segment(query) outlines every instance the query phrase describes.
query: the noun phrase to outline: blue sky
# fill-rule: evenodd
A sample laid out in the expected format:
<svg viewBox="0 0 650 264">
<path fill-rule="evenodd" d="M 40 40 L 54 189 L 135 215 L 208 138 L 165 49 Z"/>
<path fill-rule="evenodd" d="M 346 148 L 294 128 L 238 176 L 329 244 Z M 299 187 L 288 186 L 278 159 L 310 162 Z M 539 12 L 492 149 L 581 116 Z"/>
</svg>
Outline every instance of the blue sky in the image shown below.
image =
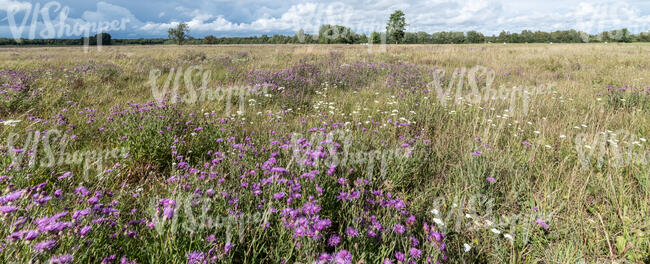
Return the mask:
<svg viewBox="0 0 650 264">
<path fill-rule="evenodd" d="M 649 31 L 650 27 L 650 0 L 590 1 L 536 0 L 532 1 L 480 0 L 368 0 L 320 1 L 316 2 L 288 0 L 277 1 L 265 0 L 260 1 L 240 0 L 236 1 L 218 0 L 177 0 L 161 1 L 139 0 L 107 0 L 95 2 L 83 0 L 49 1 L 0 0 L 0 37 L 41 38 L 45 37 L 68 38 L 79 37 L 81 30 L 65 29 L 81 25 L 110 25 L 107 30 L 114 38 L 167 37 L 166 29 L 182 21 L 189 24 L 191 37 L 202 37 L 207 35 L 224 36 L 245 36 L 267 34 L 293 34 L 302 28 L 308 33 L 316 33 L 320 24 L 338 24 L 348 26 L 358 32 L 366 33 L 384 30 L 386 21 L 392 11 L 400 9 L 405 12 L 409 31 L 415 32 L 460 31 L 476 30 L 488 34 L 497 34 L 502 30 L 517 32 L 525 29 L 549 31 L 573 28 L 591 33 L 626 27 L 634 33 Z"/>
</svg>

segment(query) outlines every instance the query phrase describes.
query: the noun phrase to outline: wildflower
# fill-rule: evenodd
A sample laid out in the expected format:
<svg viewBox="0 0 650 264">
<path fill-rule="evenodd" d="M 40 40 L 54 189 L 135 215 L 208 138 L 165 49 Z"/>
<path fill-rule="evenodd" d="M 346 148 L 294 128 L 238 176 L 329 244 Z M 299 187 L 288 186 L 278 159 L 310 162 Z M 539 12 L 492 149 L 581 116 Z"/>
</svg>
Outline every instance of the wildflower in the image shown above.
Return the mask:
<svg viewBox="0 0 650 264">
<path fill-rule="evenodd" d="M 277 192 L 279 193 L 275 193 L 273 196 L 274 199 L 282 199 L 286 194 L 283 192 Z"/>
<path fill-rule="evenodd" d="M 51 264 L 60 264 L 71 263 L 74 259 L 72 255 L 68 254 L 64 254 L 64 255 L 57 256 L 53 256 L 50 261 Z"/>
<path fill-rule="evenodd" d="M 72 173 L 68 171 L 69 172 L 66 172 L 62 175 L 57 178 L 58 180 L 62 180 L 68 178 L 72 176 Z"/>
<path fill-rule="evenodd" d="M 339 264 L 350 264 L 352 259 L 352 256 L 348 251 L 344 250 L 340 250 L 336 255 L 334 261 L 334 263 Z"/>
<path fill-rule="evenodd" d="M 229 252 L 233 247 L 231 243 L 229 242 L 227 242 L 224 247 L 225 251 L 225 254 L 228 254 Z"/>
<path fill-rule="evenodd" d="M 416 259 L 421 257 L 422 252 L 418 249 L 416 248 L 412 248 L 409 250 L 409 254 L 413 257 L 416 258 Z"/>
<path fill-rule="evenodd" d="M 14 212 L 19 209 L 17 208 L 19 207 L 13 206 L 0 206 L 0 212 L 7 214 Z"/>
<path fill-rule="evenodd" d="M 26 191 L 23 189 L 8 194 L 4 196 L 0 197 L 0 203 L 6 203 L 14 201 L 18 199 Z"/>
<path fill-rule="evenodd" d="M 346 235 L 351 236 L 349 237 L 354 237 L 358 236 L 358 231 L 355 229 L 351 227 L 348 227 L 346 230 Z"/>
<path fill-rule="evenodd" d="M 496 179 L 492 177 L 487 177 L 487 181 L 490 183 L 492 183 L 496 182 Z"/>
<path fill-rule="evenodd" d="M 77 194 L 83 197 L 87 196 L 90 192 L 88 191 L 86 187 L 82 186 L 79 187 L 75 189 L 75 194 Z"/>
<path fill-rule="evenodd" d="M 34 250 L 38 251 L 49 250 L 56 246 L 56 241 L 54 240 L 48 240 L 46 241 L 40 242 L 34 245 Z"/>
<path fill-rule="evenodd" d="M 333 235 L 332 234 L 328 240 L 328 245 L 332 247 L 333 247 L 339 244 L 340 242 L 340 237 L 338 235 L 334 234 Z"/>
<path fill-rule="evenodd" d="M 541 219 L 537 219 L 536 222 L 536 223 L 542 227 L 542 228 L 547 229 L 549 228 L 549 226 L 545 221 Z"/>
<path fill-rule="evenodd" d="M 198 264 L 202 263 L 205 259 L 205 254 L 202 252 L 192 252 L 186 255 L 187 259 L 187 264 Z"/>
<path fill-rule="evenodd" d="M 38 230 L 28 230 L 26 233 L 24 240 L 30 241 L 36 239 L 40 234 Z"/>
<path fill-rule="evenodd" d="M 406 231 L 406 229 L 403 225 L 399 224 L 398 224 L 393 227 L 393 231 L 397 233 L 402 234 Z"/>
<path fill-rule="evenodd" d="M 464 248 L 464 252 L 468 252 L 470 251 L 472 247 L 469 245 L 465 243 L 464 245 L 463 243 Z"/>
<path fill-rule="evenodd" d="M 89 225 L 82 227 L 79 233 L 82 237 L 86 235 L 91 231 L 92 227 Z"/>
<path fill-rule="evenodd" d="M 403 262 L 405 259 L 405 254 L 401 252 L 396 252 L 395 255 L 395 257 L 398 261 Z"/>
</svg>

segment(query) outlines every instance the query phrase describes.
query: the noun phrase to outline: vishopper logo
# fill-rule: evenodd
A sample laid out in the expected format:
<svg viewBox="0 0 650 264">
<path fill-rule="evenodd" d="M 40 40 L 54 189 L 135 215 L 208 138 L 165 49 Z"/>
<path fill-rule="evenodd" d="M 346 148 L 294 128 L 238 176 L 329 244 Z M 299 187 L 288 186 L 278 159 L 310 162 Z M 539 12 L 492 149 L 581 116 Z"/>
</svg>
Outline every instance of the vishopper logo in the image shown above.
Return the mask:
<svg viewBox="0 0 650 264">
<path fill-rule="evenodd" d="M 256 86 L 238 86 L 213 88 L 209 86 L 212 71 L 204 69 L 202 65 L 193 65 L 183 70 L 182 67 L 170 69 L 166 77 L 161 79 L 162 71 L 156 68 L 150 72 L 148 84 L 151 86 L 152 93 L 157 102 L 162 102 L 167 97 L 169 97 L 168 101 L 173 104 L 179 103 L 192 104 L 199 102 L 218 101 L 225 101 L 225 114 L 229 115 L 235 101 L 238 105 L 237 110 L 237 114 L 243 114 L 247 103 L 255 103 L 255 99 L 249 98 L 253 96 L 260 96 L 271 97 L 268 93 L 268 86 L 264 85 Z M 200 87 L 194 85 L 200 83 Z M 159 85 L 162 81 L 162 85 Z"/>
<path fill-rule="evenodd" d="M 513 113 L 519 105 L 525 116 L 529 110 L 530 97 L 534 95 L 539 95 L 551 93 L 552 89 L 556 84 L 554 83 L 532 87 L 513 87 L 509 89 L 502 84 L 498 90 L 492 87 L 495 77 L 495 71 L 479 65 L 468 70 L 464 67 L 455 69 L 449 79 L 446 79 L 446 71 L 438 68 L 434 72 L 434 81 L 430 82 L 427 87 L 434 90 L 441 105 L 446 107 L 450 103 L 472 102 L 476 104 L 481 103 L 485 103 L 496 100 L 509 101 L 509 112 Z M 470 89 L 464 89 L 466 80 Z M 447 81 L 447 89 L 442 88 Z M 483 88 L 478 86 L 484 84 Z"/>
<path fill-rule="evenodd" d="M 647 165 L 650 160 L 650 151 L 644 146 L 647 140 L 646 138 L 640 137 L 626 130 L 623 129 L 615 131 L 606 131 L 593 134 L 580 133 L 575 138 L 575 145 L 579 161 L 584 169 L 590 169 L 595 167 L 600 169 L 606 164 L 611 167 L 616 168 L 621 168 L 633 165 Z"/>
<path fill-rule="evenodd" d="M 539 226 L 546 229 L 550 227 L 546 224 L 556 212 L 545 215 L 535 208 L 530 211 L 511 215 L 494 215 L 495 200 L 486 196 L 481 194 L 469 196 L 455 197 L 451 202 L 445 197 L 439 197 L 433 200 L 431 213 L 437 229 L 444 233 L 453 231 L 457 233 L 462 232 L 470 232 L 489 231 L 497 235 L 501 235 L 512 243 L 517 239 L 526 244 L 530 236 L 533 227 Z"/>
<path fill-rule="evenodd" d="M 253 214 L 243 213 L 235 215 L 217 215 L 211 206 L 217 202 L 209 198 L 180 194 L 175 197 L 170 199 L 154 199 L 150 201 L 149 212 L 151 219 L 149 226 L 159 235 L 169 234 L 176 235 L 180 232 L 184 232 L 194 234 L 201 231 L 216 232 L 225 229 L 226 238 L 226 242 L 230 242 L 232 238 L 233 233 L 237 232 L 240 244 L 244 242 L 244 236 L 246 231 L 253 228 L 263 228 L 269 225 L 269 218 L 271 214 L 271 210 L 266 210 L 263 212 L 257 212 Z M 270 202 L 267 208 L 271 208 Z"/>
<path fill-rule="evenodd" d="M 630 32 L 642 32 L 648 30 L 648 24 L 643 22 L 644 21 L 633 7 L 622 1 L 614 1 L 616 2 L 598 3 L 580 3 L 575 14 L 576 23 L 576 28 L 582 31 L 581 35 L 583 42 L 590 42 L 590 35 L 585 32 L 599 33 L 606 32 L 607 38 L 606 40 L 604 34 L 599 34 L 596 39 L 603 42 L 609 39 L 615 41 L 621 41 L 630 38 Z M 610 30 L 616 28 L 626 28 L 630 31 L 625 32 L 622 30 Z"/>
<path fill-rule="evenodd" d="M 308 140 L 302 133 L 292 133 L 291 137 L 291 141 L 288 149 L 292 156 L 291 162 L 297 164 L 299 168 L 312 168 L 317 169 L 321 166 L 326 166 L 330 171 L 340 166 L 349 168 L 355 165 L 361 166 L 365 165 L 365 170 L 371 179 L 374 174 L 376 165 L 379 165 L 380 177 L 385 179 L 389 163 L 394 162 L 399 162 L 412 156 L 414 147 L 408 145 L 387 149 L 379 149 L 367 151 L 353 151 L 349 149 L 354 143 L 350 134 L 345 130 L 337 129 L 326 133 L 316 132 L 311 134 Z"/>
<path fill-rule="evenodd" d="M 54 129 L 43 132 L 37 131 L 28 133 L 22 145 L 18 142 L 20 139 L 20 135 L 16 133 L 10 133 L 7 139 L 7 153 L 11 160 L 10 170 L 19 170 L 22 168 L 50 167 L 67 165 L 71 166 L 75 165 L 82 166 L 84 176 L 87 181 L 93 167 L 98 176 L 102 176 L 105 171 L 104 167 L 106 162 L 113 161 L 128 157 L 128 152 L 126 148 L 118 148 L 97 150 L 75 151 L 70 153 L 67 149 L 68 145 L 72 137 L 60 132 L 59 130 Z M 57 142 L 59 146 L 51 145 Z"/>
<path fill-rule="evenodd" d="M 122 31 L 126 30 L 126 24 L 131 21 L 126 17 L 120 20 L 104 21 L 87 21 L 79 18 L 75 19 L 69 18 L 70 8 L 56 1 L 50 1 L 41 6 L 39 2 L 33 3 L 26 3 L 19 5 L 10 5 L 7 11 L 7 20 L 13 37 L 16 42 L 20 43 L 23 39 L 24 33 L 27 33 L 27 39 L 34 40 L 37 36 L 37 31 L 39 28 L 38 37 L 46 39 L 84 36 L 84 51 L 88 52 L 89 40 L 91 35 L 100 34 L 97 39 L 98 50 L 101 50 L 102 39 L 101 33 L 112 31 Z M 18 25 L 17 21 L 17 17 L 22 15 L 22 19 Z M 58 11 L 58 15 L 52 21 L 53 15 Z M 29 28 L 28 33 L 24 30 Z M 30 24 L 27 24 L 29 20 Z"/>
<path fill-rule="evenodd" d="M 305 4 L 303 9 L 296 15 L 297 21 L 293 21 L 303 27 L 295 33 L 299 43 L 330 42 L 337 43 L 335 42 L 351 43 L 351 40 L 355 37 L 354 34 L 363 34 L 363 32 L 370 32 L 381 31 L 385 25 L 374 21 L 353 21 L 352 16 L 357 12 L 350 6 L 338 2 L 327 5 L 310 3 L 311 4 Z M 376 50 L 380 52 L 386 52 L 387 36 L 387 32 L 382 32 L 375 35 L 367 36 L 369 42 L 362 45 L 367 45 L 368 52 L 372 52 Z M 339 25 L 353 25 L 350 27 L 337 26 Z M 310 45 L 309 52 L 313 49 Z M 374 48 L 378 46 L 378 50 Z"/>
</svg>

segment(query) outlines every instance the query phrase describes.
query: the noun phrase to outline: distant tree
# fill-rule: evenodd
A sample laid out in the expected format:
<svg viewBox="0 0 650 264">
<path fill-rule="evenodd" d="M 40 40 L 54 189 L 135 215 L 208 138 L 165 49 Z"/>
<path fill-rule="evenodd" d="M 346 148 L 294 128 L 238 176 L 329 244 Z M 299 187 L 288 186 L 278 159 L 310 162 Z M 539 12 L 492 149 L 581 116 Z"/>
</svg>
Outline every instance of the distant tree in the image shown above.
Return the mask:
<svg viewBox="0 0 650 264">
<path fill-rule="evenodd" d="M 209 36 L 204 37 L 204 43 L 207 44 L 216 44 L 218 43 L 218 39 L 216 37 L 212 35 L 207 35 Z"/>
<path fill-rule="evenodd" d="M 88 45 L 98 45 L 98 39 L 101 39 L 101 45 L 111 45 L 112 43 L 111 35 L 107 33 L 100 33 L 93 36 L 87 37 L 88 39 Z M 80 41 L 83 44 L 86 39 L 86 37 L 82 37 Z M 55 44 L 53 43 L 43 43 L 46 44 Z"/>
<path fill-rule="evenodd" d="M 405 15 L 400 9 L 391 14 L 386 28 L 388 34 L 395 43 L 396 44 L 400 42 L 403 38 L 405 34 L 405 27 L 409 25 L 405 22 Z"/>
<path fill-rule="evenodd" d="M 520 40 L 523 42 L 527 43 L 531 43 L 535 42 L 534 38 L 534 34 L 532 31 L 528 30 L 523 30 L 520 35 Z"/>
<path fill-rule="evenodd" d="M 174 28 L 170 28 L 168 31 L 168 35 L 169 39 L 176 41 L 177 45 L 182 45 L 185 39 L 188 38 L 189 28 L 189 26 L 185 23 L 180 23 Z"/>
<path fill-rule="evenodd" d="M 357 42 L 360 37 L 349 28 L 343 26 L 337 25 L 322 25 L 319 30 L 318 41 L 322 44 L 351 44 Z"/>
<path fill-rule="evenodd" d="M 485 41 L 485 37 L 480 33 L 476 31 L 469 31 L 468 33 L 467 31 L 466 37 L 467 43 L 482 43 Z"/>
<path fill-rule="evenodd" d="M 614 30 L 609 33 L 611 39 L 618 42 L 631 42 L 630 32 L 629 32 L 627 28 L 623 28 L 625 29 L 618 30 Z"/>
</svg>

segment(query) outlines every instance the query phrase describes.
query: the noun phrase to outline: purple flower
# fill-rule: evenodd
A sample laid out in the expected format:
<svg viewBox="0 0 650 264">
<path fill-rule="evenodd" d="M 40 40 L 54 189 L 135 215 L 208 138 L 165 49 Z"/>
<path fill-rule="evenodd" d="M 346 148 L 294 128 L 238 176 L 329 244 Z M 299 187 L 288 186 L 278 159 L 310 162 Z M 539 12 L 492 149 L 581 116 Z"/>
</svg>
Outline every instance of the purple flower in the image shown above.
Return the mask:
<svg viewBox="0 0 650 264">
<path fill-rule="evenodd" d="M 348 251 L 344 250 L 340 250 L 336 255 L 334 261 L 334 263 L 339 264 L 350 264 L 352 259 L 352 256 Z"/>
<path fill-rule="evenodd" d="M 36 239 L 40 234 L 38 230 L 29 230 L 26 232 L 25 239 L 25 240 L 30 241 Z"/>
<path fill-rule="evenodd" d="M 410 226 L 414 224 L 416 220 L 415 216 L 412 215 L 410 216 L 406 219 L 406 224 Z"/>
<path fill-rule="evenodd" d="M 527 141 L 524 141 L 523 140 L 522 145 L 526 146 L 530 146 L 533 144 Z"/>
<path fill-rule="evenodd" d="M 393 264 L 393 261 L 390 259 L 389 258 L 385 258 L 383 262 L 381 263 L 384 264 Z"/>
<path fill-rule="evenodd" d="M 57 256 L 53 256 L 50 261 L 51 264 L 62 264 L 71 263 L 74 259 L 72 255 L 68 254 L 64 254 L 64 255 Z"/>
<path fill-rule="evenodd" d="M 496 179 L 492 177 L 487 177 L 487 181 L 490 183 L 492 183 L 496 182 Z"/>
<path fill-rule="evenodd" d="M 18 199 L 26 191 L 23 189 L 8 194 L 4 196 L 0 197 L 0 204 L 11 202 Z"/>
<path fill-rule="evenodd" d="M 403 225 L 399 224 L 398 224 L 393 227 L 393 231 L 397 233 L 402 234 L 406 231 L 406 229 Z"/>
<path fill-rule="evenodd" d="M 91 231 L 92 227 L 89 225 L 82 227 L 79 233 L 82 237 L 86 235 Z"/>
<path fill-rule="evenodd" d="M 229 242 L 227 242 L 224 247 L 226 255 L 227 253 L 228 255 L 228 253 L 233 247 L 231 243 Z"/>
<path fill-rule="evenodd" d="M 72 176 L 72 173 L 71 172 L 67 172 L 65 173 L 57 178 L 59 179 L 57 180 L 62 180 L 68 178 Z"/>
<path fill-rule="evenodd" d="M 87 196 L 90 192 L 88 191 L 86 187 L 82 186 L 79 187 L 75 189 L 75 194 L 77 194 L 83 197 Z"/>
<path fill-rule="evenodd" d="M 536 222 L 536 223 L 542 227 L 542 228 L 547 229 L 549 228 L 549 226 L 545 221 L 541 219 L 537 219 Z"/>
<path fill-rule="evenodd" d="M 275 193 L 273 196 L 274 199 L 282 199 L 286 194 L 283 192 L 277 192 L 279 193 Z"/>
<path fill-rule="evenodd" d="M 0 206 L 0 212 L 7 214 L 11 213 L 19 209 L 17 208 L 19 207 L 13 206 Z"/>
<path fill-rule="evenodd" d="M 399 261 L 404 261 L 405 259 L 405 254 L 401 252 L 396 252 L 395 254 L 395 258 Z"/>
<path fill-rule="evenodd" d="M 355 229 L 351 227 L 348 227 L 346 230 L 346 235 L 351 236 L 349 237 L 354 237 L 358 236 L 358 231 Z"/>
<path fill-rule="evenodd" d="M 202 263 L 205 259 L 205 254 L 202 252 L 192 252 L 186 255 L 187 259 L 187 264 L 193 264 Z"/>
<path fill-rule="evenodd" d="M 328 240 L 328 245 L 333 247 L 339 244 L 340 242 L 340 237 L 338 235 L 334 234 L 333 235 L 332 234 Z"/>
<path fill-rule="evenodd" d="M 38 251 L 49 250 L 56 246 L 56 241 L 54 240 L 48 240 L 46 241 L 40 242 L 34 245 L 34 250 Z"/>
<path fill-rule="evenodd" d="M 421 257 L 422 252 L 418 249 L 416 248 L 412 248 L 409 250 L 409 254 L 413 257 L 416 258 L 416 259 Z"/>
</svg>

